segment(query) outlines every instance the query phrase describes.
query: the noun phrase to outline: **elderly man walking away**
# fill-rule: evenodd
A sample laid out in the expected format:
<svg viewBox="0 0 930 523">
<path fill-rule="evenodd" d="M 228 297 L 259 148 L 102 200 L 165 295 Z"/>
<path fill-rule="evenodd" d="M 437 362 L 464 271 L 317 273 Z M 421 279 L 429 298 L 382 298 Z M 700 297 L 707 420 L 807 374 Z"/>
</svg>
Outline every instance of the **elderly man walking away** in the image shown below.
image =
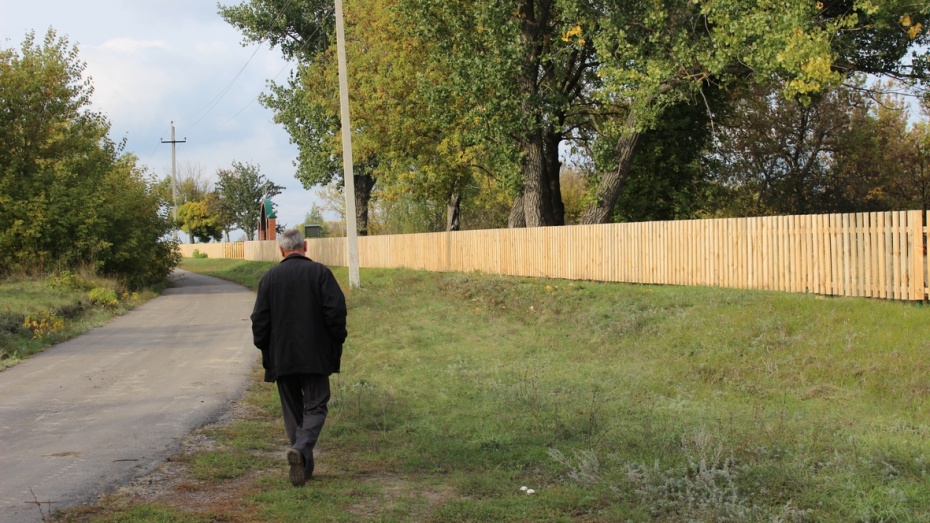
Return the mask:
<svg viewBox="0 0 930 523">
<path fill-rule="evenodd" d="M 279 240 L 279 248 L 284 259 L 261 278 L 251 319 L 255 346 L 261 350 L 266 382 L 277 382 L 283 412 L 284 424 L 291 446 L 286 453 L 290 468 L 289 477 L 293 486 L 301 486 L 311 477 L 314 469 L 313 450 L 327 416 L 330 393 L 329 375 L 340 371 L 342 347 L 347 335 L 346 326 L 347 309 L 344 295 L 330 269 L 306 257 L 306 242 L 298 230 L 287 230 Z"/>
</svg>

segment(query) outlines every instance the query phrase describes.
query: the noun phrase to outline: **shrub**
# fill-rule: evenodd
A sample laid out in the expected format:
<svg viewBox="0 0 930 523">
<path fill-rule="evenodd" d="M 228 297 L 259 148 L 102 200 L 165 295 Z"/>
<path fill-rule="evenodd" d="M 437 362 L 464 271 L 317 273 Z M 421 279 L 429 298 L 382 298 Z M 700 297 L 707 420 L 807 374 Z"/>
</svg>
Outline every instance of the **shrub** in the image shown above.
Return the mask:
<svg viewBox="0 0 930 523">
<path fill-rule="evenodd" d="M 58 275 L 51 278 L 50 283 L 52 287 L 66 289 L 81 291 L 89 291 L 95 287 L 95 284 L 86 278 L 69 270 L 63 270 Z"/>
<path fill-rule="evenodd" d="M 91 290 L 88 294 L 89 301 L 94 304 L 113 309 L 119 307 L 119 302 L 115 291 L 111 289 L 100 287 L 98 287 Z"/>
<path fill-rule="evenodd" d="M 201 253 L 198 249 L 194 249 L 192 255 L 193 258 L 198 259 L 204 259 L 208 258 L 208 257 L 207 253 Z"/>
<path fill-rule="evenodd" d="M 27 315 L 24 320 L 23 326 L 29 329 L 33 334 L 33 339 L 40 339 L 61 329 L 64 327 L 64 321 L 49 311 L 40 311 L 36 313 Z"/>
<path fill-rule="evenodd" d="M 21 314 L 9 312 L 0 312 L 0 333 L 4 333 L 17 334 L 25 325 L 25 317 Z"/>
</svg>

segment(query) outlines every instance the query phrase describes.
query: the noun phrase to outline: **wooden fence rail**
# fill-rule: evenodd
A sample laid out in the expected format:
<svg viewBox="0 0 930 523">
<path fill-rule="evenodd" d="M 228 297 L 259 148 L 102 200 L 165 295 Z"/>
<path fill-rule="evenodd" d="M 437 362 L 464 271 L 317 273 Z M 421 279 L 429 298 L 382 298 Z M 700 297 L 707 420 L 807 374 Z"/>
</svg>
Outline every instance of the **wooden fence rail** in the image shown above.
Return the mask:
<svg viewBox="0 0 930 523">
<path fill-rule="evenodd" d="M 926 227 L 922 211 L 889 212 L 697 220 L 468 231 L 359 237 L 359 258 L 361 267 L 397 268 L 402 267 L 434 271 L 483 272 L 505 275 L 654 284 L 693 285 L 919 301 L 927 297 Z M 308 239 L 308 256 L 327 265 L 347 265 L 345 238 Z M 275 242 L 246 242 L 241 257 L 254 260 L 279 260 Z M 182 245 L 182 255 L 196 248 L 214 257 L 205 247 L 222 244 Z"/>
</svg>

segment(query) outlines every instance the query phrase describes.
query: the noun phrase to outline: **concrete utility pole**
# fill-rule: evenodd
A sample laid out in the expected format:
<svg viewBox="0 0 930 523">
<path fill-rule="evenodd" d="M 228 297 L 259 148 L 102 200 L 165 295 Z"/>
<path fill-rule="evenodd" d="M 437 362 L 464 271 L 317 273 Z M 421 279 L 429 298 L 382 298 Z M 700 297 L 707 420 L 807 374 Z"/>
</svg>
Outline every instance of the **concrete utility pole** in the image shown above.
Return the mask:
<svg viewBox="0 0 930 523">
<path fill-rule="evenodd" d="M 171 181 L 173 205 L 173 217 L 174 221 L 173 230 L 174 241 L 178 241 L 178 232 L 176 226 L 178 218 L 177 213 L 176 174 L 176 143 L 186 143 L 186 138 L 180 141 L 175 139 L 175 128 L 172 120 L 171 125 L 171 140 L 169 141 L 161 140 L 161 143 L 171 143 L 172 147 L 172 172 Z"/>
<path fill-rule="evenodd" d="M 350 124 L 344 23 L 342 0 L 335 0 L 335 8 L 337 43 L 337 50 L 340 96 L 342 136 L 343 140 L 344 186 L 346 205 L 346 228 L 348 247 L 348 263 L 350 288 L 360 288 L 359 261 L 354 182 L 354 173 L 352 155 L 351 128 Z"/>
</svg>

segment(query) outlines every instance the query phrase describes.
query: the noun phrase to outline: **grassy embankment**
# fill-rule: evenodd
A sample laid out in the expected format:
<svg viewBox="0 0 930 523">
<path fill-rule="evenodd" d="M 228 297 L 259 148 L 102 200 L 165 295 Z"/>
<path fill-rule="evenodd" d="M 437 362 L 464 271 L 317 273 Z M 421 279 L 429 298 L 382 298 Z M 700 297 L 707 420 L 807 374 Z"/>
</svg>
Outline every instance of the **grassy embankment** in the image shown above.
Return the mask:
<svg viewBox="0 0 930 523">
<path fill-rule="evenodd" d="M 0 371 L 48 347 L 74 337 L 91 329 L 155 296 L 157 292 L 152 290 L 135 293 L 129 292 L 117 281 L 100 277 L 66 271 L 60 274 L 41 277 L 27 276 L 13 277 L 0 281 Z"/>
<path fill-rule="evenodd" d="M 188 466 L 184 479 L 168 492 L 142 502 L 125 495 L 112 497 L 99 506 L 70 514 L 71 520 L 130 521 L 930 521 L 930 401 L 930 310 L 910 304 L 746 291 L 507 278 L 476 274 L 438 274 L 401 270 L 363 270 L 363 289 L 349 291 L 350 333 L 341 374 L 334 377 L 331 412 L 318 448 L 317 476 L 304 489 L 290 487 L 283 459 L 284 438 L 274 389 L 257 381 L 246 400 L 253 414 L 232 423 L 204 430 L 219 447 L 182 458 Z M 212 260 L 184 261 L 187 268 L 253 283 L 269 264 Z M 336 269 L 337 278 L 345 285 L 346 270 Z"/>
</svg>

